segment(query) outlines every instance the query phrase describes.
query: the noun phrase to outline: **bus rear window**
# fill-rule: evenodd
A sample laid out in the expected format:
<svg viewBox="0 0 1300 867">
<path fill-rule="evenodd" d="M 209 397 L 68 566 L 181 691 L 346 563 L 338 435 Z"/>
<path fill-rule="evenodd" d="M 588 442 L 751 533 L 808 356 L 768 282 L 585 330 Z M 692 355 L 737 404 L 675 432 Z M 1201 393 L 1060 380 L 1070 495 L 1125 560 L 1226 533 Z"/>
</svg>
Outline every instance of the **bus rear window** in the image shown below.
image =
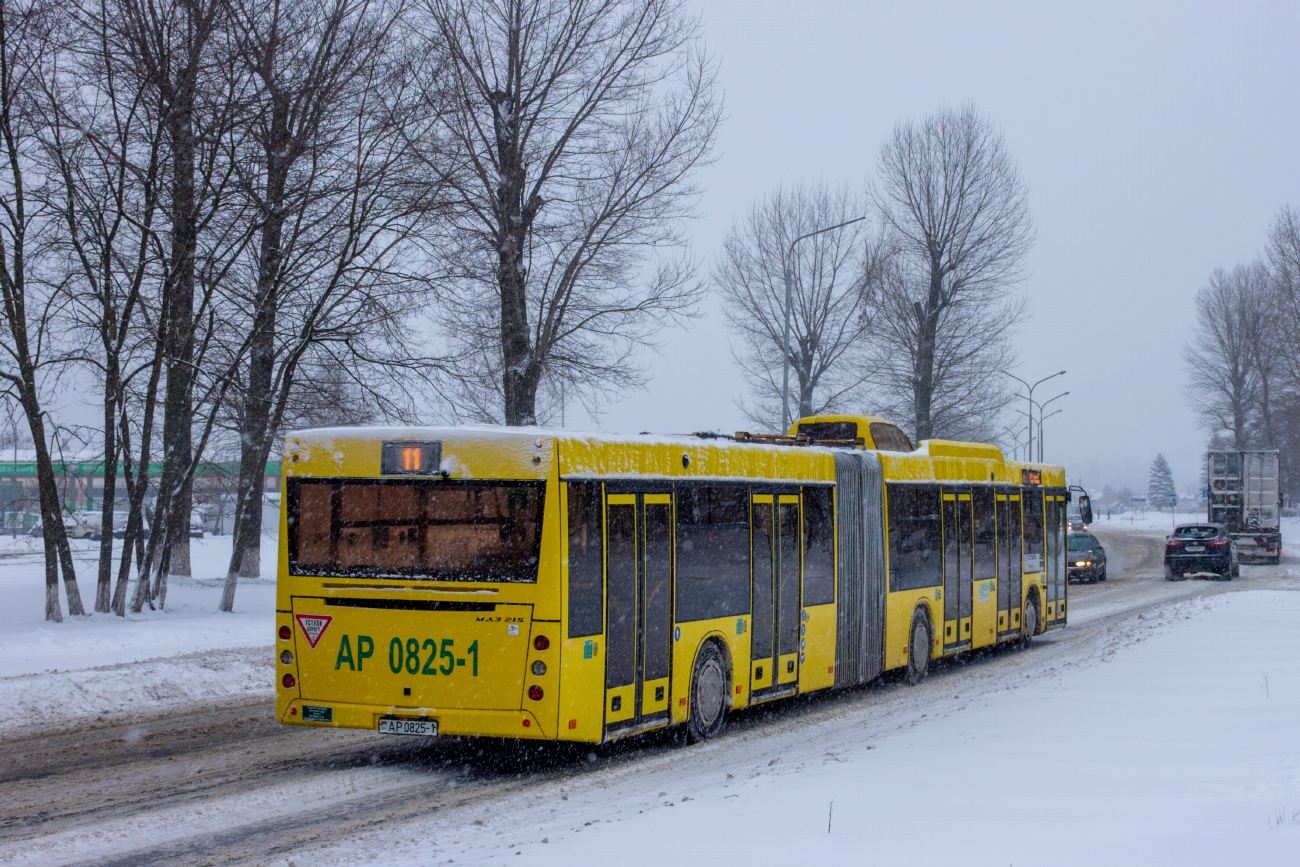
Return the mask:
<svg viewBox="0 0 1300 867">
<path fill-rule="evenodd" d="M 537 577 L 545 484 L 537 481 L 479 482 L 436 480 L 290 480 L 288 513 L 290 571 L 296 575 L 340 577 L 391 577 L 451 581 L 500 582 L 535 582 Z"/>
</svg>

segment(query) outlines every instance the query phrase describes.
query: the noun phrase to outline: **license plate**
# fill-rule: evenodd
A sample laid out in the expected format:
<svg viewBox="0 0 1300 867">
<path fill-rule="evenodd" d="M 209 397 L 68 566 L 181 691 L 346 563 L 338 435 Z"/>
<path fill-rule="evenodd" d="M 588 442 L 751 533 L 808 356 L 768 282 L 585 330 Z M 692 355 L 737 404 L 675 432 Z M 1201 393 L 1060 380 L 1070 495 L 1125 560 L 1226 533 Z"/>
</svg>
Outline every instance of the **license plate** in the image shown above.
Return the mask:
<svg viewBox="0 0 1300 867">
<path fill-rule="evenodd" d="M 1201 553 L 1205 551 L 1205 546 L 1199 545 L 1189 545 L 1186 550 L 1190 553 Z"/>
<path fill-rule="evenodd" d="M 436 720 L 416 719 L 381 718 L 378 722 L 378 732 L 388 734 L 428 736 L 436 736 L 438 732 L 438 724 Z"/>
</svg>

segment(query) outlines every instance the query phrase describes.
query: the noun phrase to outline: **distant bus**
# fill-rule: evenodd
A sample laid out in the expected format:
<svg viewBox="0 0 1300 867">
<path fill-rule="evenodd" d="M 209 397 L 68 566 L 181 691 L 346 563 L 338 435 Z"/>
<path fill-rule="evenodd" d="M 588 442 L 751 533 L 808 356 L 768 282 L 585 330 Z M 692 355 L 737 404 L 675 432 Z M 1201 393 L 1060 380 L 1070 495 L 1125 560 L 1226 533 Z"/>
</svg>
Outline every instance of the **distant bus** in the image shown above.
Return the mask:
<svg viewBox="0 0 1300 867">
<path fill-rule="evenodd" d="M 925 676 L 931 659 L 1031 636 L 1066 625 L 1065 515 L 1068 497 L 1063 468 L 1010 462 L 992 445 L 931 440 L 914 447 L 897 427 L 880 418 L 834 416 L 800 419 L 786 435 L 719 437 L 614 436 L 513 428 L 380 429 L 346 428 L 297 432 L 286 437 L 277 610 L 277 716 L 285 724 L 351 727 L 396 734 L 481 736 L 600 742 L 667 726 L 684 725 L 694 740 L 716 735 L 730 711 L 797 694 L 863 684 L 894 668 L 914 682 Z"/>
</svg>

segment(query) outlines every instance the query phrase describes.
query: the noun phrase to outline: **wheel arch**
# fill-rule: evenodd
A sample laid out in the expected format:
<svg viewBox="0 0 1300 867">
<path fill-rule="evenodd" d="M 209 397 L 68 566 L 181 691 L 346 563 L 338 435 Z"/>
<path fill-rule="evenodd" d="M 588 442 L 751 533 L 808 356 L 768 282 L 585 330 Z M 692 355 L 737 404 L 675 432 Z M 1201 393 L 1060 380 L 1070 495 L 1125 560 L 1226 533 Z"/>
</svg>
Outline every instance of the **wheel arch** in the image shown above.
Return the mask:
<svg viewBox="0 0 1300 867">
<path fill-rule="evenodd" d="M 706 646 L 713 644 L 717 647 L 723 659 L 727 690 L 726 690 L 728 710 L 734 708 L 735 682 L 734 662 L 729 644 L 724 634 L 718 630 L 712 630 L 701 637 L 691 658 L 687 683 L 687 696 L 693 688 L 694 671 L 700 656 Z"/>
<path fill-rule="evenodd" d="M 909 649 L 912 638 L 912 625 L 918 614 L 924 618 L 929 632 L 930 643 L 929 652 L 929 658 L 936 658 L 941 655 L 941 651 L 936 651 L 936 638 L 937 632 L 935 615 L 933 609 L 935 604 L 927 595 L 918 599 L 911 616 L 908 621 L 908 632 L 907 639 Z"/>
<path fill-rule="evenodd" d="M 1040 590 L 1040 585 L 1036 582 L 1032 582 L 1027 588 L 1022 606 L 1022 610 L 1027 609 L 1031 599 L 1034 603 L 1038 612 L 1034 635 L 1044 634 L 1045 628 L 1045 620 L 1043 602 Z"/>
</svg>

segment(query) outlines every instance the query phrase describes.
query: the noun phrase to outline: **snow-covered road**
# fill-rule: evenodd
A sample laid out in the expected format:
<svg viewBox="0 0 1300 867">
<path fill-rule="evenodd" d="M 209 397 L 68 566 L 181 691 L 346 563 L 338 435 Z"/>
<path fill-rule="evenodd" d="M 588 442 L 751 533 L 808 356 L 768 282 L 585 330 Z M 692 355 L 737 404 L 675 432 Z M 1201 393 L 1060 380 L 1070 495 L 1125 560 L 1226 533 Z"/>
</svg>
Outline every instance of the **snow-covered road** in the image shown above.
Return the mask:
<svg viewBox="0 0 1300 867">
<path fill-rule="evenodd" d="M 1226 863 L 1248 850 L 1259 863 L 1292 863 L 1300 849 L 1300 751 L 1295 737 L 1300 708 L 1300 659 L 1293 625 L 1300 616 L 1300 582 L 1294 564 L 1247 568 L 1240 582 L 1166 582 L 1134 572 L 1095 587 L 1072 588 L 1071 628 L 1040 639 L 1027 651 L 980 654 L 968 664 L 943 664 L 917 689 L 889 680 L 870 689 L 800 700 L 733 716 L 723 738 L 689 748 L 662 737 L 586 750 L 386 739 L 364 732 L 284 729 L 274 725 L 262 697 L 233 698 L 165 713 L 7 737 L 0 758 L 0 863 L 435 863 L 653 863 L 685 852 L 742 854 L 752 863 L 864 862 L 948 858 L 965 850 L 973 863 Z"/>
</svg>

